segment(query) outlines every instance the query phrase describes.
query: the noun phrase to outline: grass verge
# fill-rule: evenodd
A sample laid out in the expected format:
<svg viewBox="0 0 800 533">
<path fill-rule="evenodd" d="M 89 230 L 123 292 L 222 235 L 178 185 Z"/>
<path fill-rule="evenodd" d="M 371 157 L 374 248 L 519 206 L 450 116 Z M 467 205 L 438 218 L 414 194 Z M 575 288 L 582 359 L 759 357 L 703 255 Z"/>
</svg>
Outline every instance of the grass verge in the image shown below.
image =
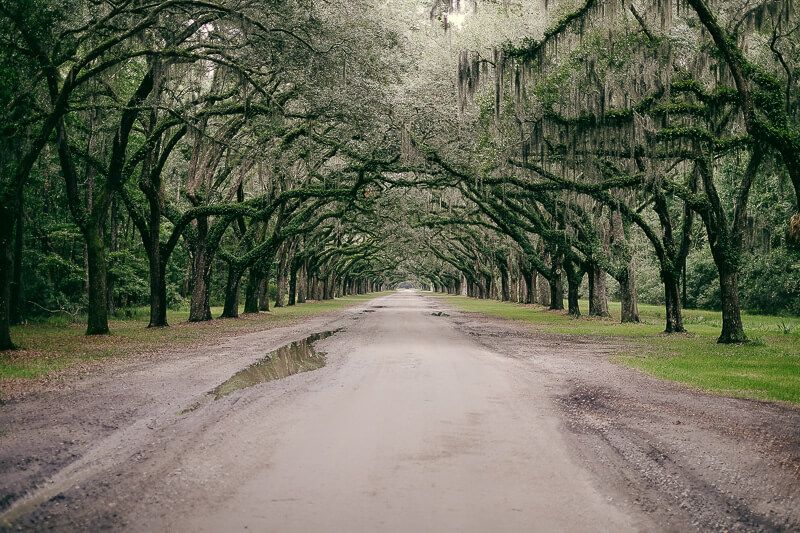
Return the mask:
<svg viewBox="0 0 800 533">
<path fill-rule="evenodd" d="M 190 346 L 211 342 L 225 336 L 253 332 L 280 326 L 301 318 L 346 308 L 382 295 L 383 293 L 352 296 L 273 309 L 270 313 L 243 315 L 237 319 L 216 319 L 208 322 L 194 323 L 187 322 L 188 310 L 168 312 L 168 321 L 171 327 L 147 329 L 148 318 L 146 309 L 133 313 L 133 318 L 110 320 L 112 334 L 107 336 L 85 336 L 85 324 L 67 324 L 47 323 L 16 326 L 12 328 L 12 337 L 20 349 L 11 351 L 0 352 L 0 385 L 7 380 L 32 380 L 74 365 L 106 358 L 145 353 Z M 221 308 L 212 308 L 212 313 L 216 318 L 221 312 Z"/>
<path fill-rule="evenodd" d="M 619 304 L 610 303 L 612 315 L 617 319 L 582 318 L 574 319 L 561 312 L 552 312 L 542 307 L 455 296 L 437 295 L 450 305 L 461 310 L 514 320 L 521 320 L 544 332 L 612 339 L 624 343 L 626 349 L 613 357 L 614 361 L 640 370 L 659 378 L 683 383 L 698 389 L 729 396 L 800 403 L 800 318 L 743 314 L 745 330 L 752 342 L 741 345 L 720 345 L 716 341 L 721 329 L 721 313 L 712 311 L 684 310 L 684 318 L 689 334 L 663 335 L 664 311 L 660 306 L 640 305 L 641 324 L 622 324 L 618 322 Z M 582 308 L 586 310 L 587 302 L 581 302 Z"/>
</svg>

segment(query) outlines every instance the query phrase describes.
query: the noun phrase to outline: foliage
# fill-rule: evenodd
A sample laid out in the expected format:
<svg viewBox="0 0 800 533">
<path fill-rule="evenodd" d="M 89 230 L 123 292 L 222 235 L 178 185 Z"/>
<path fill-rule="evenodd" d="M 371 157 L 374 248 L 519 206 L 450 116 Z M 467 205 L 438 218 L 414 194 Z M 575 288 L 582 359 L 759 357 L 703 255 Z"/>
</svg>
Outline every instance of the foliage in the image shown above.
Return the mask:
<svg viewBox="0 0 800 533">
<path fill-rule="evenodd" d="M 422 11 L 417 2 L 231 0 L 139 3 L 103 1 L 0 0 L 2 32 L 0 102 L 8 119 L 0 126 L 0 349 L 12 347 L 8 323 L 85 320 L 89 334 L 109 333 L 109 314 L 134 317 L 147 305 L 150 327 L 165 327 L 172 310 L 188 306 L 190 322 L 210 320 L 213 305 L 227 318 L 263 310 L 271 297 L 280 306 L 364 293 L 407 281 L 438 290 L 504 300 L 539 302 L 578 315 L 608 316 L 610 295 L 620 299 L 621 321 L 639 321 L 638 301 L 663 304 L 664 332 L 682 333 L 693 315 L 682 308 L 722 309 L 720 342 L 746 342 L 740 308 L 767 313 L 800 313 L 799 275 L 794 251 L 800 182 L 799 18 L 790 1 L 740 0 L 724 3 L 616 0 L 488 2 L 438 2 Z"/>
<path fill-rule="evenodd" d="M 787 315 L 800 316 L 800 257 L 797 252 L 790 252 L 783 248 L 779 248 L 767 253 L 753 254 L 745 259 L 742 271 L 742 294 L 743 306 L 750 311 L 767 314 Z"/>
</svg>

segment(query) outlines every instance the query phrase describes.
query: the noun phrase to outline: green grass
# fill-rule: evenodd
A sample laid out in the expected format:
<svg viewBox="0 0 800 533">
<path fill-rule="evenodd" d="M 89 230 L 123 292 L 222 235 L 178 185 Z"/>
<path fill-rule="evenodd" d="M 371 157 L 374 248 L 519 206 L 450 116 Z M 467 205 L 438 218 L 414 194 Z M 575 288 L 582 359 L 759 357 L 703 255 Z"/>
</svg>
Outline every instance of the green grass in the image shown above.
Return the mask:
<svg viewBox="0 0 800 533">
<path fill-rule="evenodd" d="M 664 335 L 664 309 L 658 306 L 640 305 L 641 324 L 622 324 L 618 322 L 620 304 L 610 303 L 613 319 L 583 318 L 574 319 L 561 312 L 553 312 L 541 307 L 462 297 L 439 295 L 455 308 L 513 320 L 521 320 L 543 332 L 594 337 L 622 342 L 627 348 L 614 356 L 613 360 L 660 378 L 683 383 L 699 389 L 729 396 L 800 403 L 800 318 L 743 314 L 745 330 L 752 342 L 741 345 L 720 345 L 716 341 L 721 329 L 721 315 L 718 311 L 684 310 L 684 320 L 689 334 Z M 581 301 L 582 309 L 586 311 L 587 303 Z"/>
<path fill-rule="evenodd" d="M 245 333 L 277 327 L 305 317 L 338 310 L 355 305 L 384 294 L 374 293 L 366 295 L 351 296 L 324 301 L 305 303 L 290 307 L 276 308 L 270 312 L 253 315 L 242 315 L 237 319 L 220 319 L 199 323 L 187 323 L 188 310 L 168 311 L 168 320 L 172 327 L 147 329 L 148 316 L 146 308 L 132 310 L 130 318 L 110 320 L 110 327 L 112 334 L 107 336 L 85 336 L 85 325 L 54 322 L 16 326 L 12 328 L 12 337 L 20 349 L 0 353 L 0 385 L 7 380 L 29 380 L 43 377 L 53 372 L 85 362 L 183 347 L 212 342 L 228 335 Z M 212 316 L 218 317 L 222 308 L 212 308 Z"/>
</svg>

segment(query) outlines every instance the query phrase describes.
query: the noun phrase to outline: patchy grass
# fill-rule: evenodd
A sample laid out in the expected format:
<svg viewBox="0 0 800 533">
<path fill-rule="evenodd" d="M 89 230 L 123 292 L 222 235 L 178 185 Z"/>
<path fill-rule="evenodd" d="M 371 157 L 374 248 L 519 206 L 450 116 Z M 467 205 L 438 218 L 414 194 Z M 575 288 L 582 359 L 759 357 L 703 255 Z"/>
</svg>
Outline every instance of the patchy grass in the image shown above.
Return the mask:
<svg viewBox="0 0 800 533">
<path fill-rule="evenodd" d="M 513 320 L 521 320 L 544 332 L 615 339 L 623 342 L 629 348 L 615 356 L 614 360 L 660 378 L 683 383 L 699 389 L 729 396 L 800 403 L 800 318 L 743 314 L 745 330 L 752 342 L 742 345 L 720 345 L 716 341 L 721 329 L 721 313 L 701 310 L 684 310 L 684 321 L 689 333 L 678 335 L 664 335 L 664 309 L 658 306 L 640 305 L 641 324 L 619 324 L 619 303 L 610 303 L 613 318 L 605 319 L 584 317 L 574 319 L 561 312 L 553 312 L 541 307 L 454 296 L 438 295 L 455 308 Z M 580 302 L 584 312 L 588 306 L 587 302 Z"/>
<path fill-rule="evenodd" d="M 100 360 L 106 358 L 145 353 L 208 343 L 228 335 L 247 333 L 277 327 L 305 317 L 338 310 L 367 301 L 385 293 L 375 293 L 366 295 L 350 296 L 327 301 L 311 302 L 290 307 L 276 308 L 270 312 L 253 315 L 243 315 L 238 319 L 216 319 L 208 322 L 194 323 L 187 322 L 188 310 L 170 311 L 167 318 L 172 327 L 147 329 L 148 315 L 146 309 L 134 310 L 131 318 L 110 320 L 112 334 L 107 336 L 85 336 L 85 324 L 43 323 L 12 327 L 12 337 L 20 349 L 12 351 L 0 352 L 0 385 L 7 379 L 24 380 L 40 378 L 56 371 L 84 362 Z M 212 308 L 213 317 L 219 316 L 222 308 Z"/>
</svg>

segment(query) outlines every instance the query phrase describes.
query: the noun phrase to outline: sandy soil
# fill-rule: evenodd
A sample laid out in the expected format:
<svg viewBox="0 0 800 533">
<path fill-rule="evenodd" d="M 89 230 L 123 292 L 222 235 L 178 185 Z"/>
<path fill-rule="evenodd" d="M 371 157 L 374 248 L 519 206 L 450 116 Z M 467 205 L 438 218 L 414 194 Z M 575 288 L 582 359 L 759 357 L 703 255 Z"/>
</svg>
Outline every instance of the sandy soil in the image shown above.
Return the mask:
<svg viewBox="0 0 800 533">
<path fill-rule="evenodd" d="M 711 396 L 653 379 L 607 361 L 615 347 L 589 340 L 533 333 L 520 324 L 452 311 L 434 298 L 406 292 L 375 299 L 360 307 L 313 318 L 299 325 L 229 338 L 218 345 L 172 353 L 106 368 L 90 379 L 76 380 L 65 390 L 36 393 L 0 407 L 0 529 L 107 529 L 205 531 L 256 529 L 267 531 L 457 531 L 800 530 L 800 410 L 789 406 Z M 277 346 L 316 332 L 340 328 L 344 330 L 315 344 L 328 355 L 325 367 L 247 388 L 215 401 L 206 393 Z"/>
</svg>

